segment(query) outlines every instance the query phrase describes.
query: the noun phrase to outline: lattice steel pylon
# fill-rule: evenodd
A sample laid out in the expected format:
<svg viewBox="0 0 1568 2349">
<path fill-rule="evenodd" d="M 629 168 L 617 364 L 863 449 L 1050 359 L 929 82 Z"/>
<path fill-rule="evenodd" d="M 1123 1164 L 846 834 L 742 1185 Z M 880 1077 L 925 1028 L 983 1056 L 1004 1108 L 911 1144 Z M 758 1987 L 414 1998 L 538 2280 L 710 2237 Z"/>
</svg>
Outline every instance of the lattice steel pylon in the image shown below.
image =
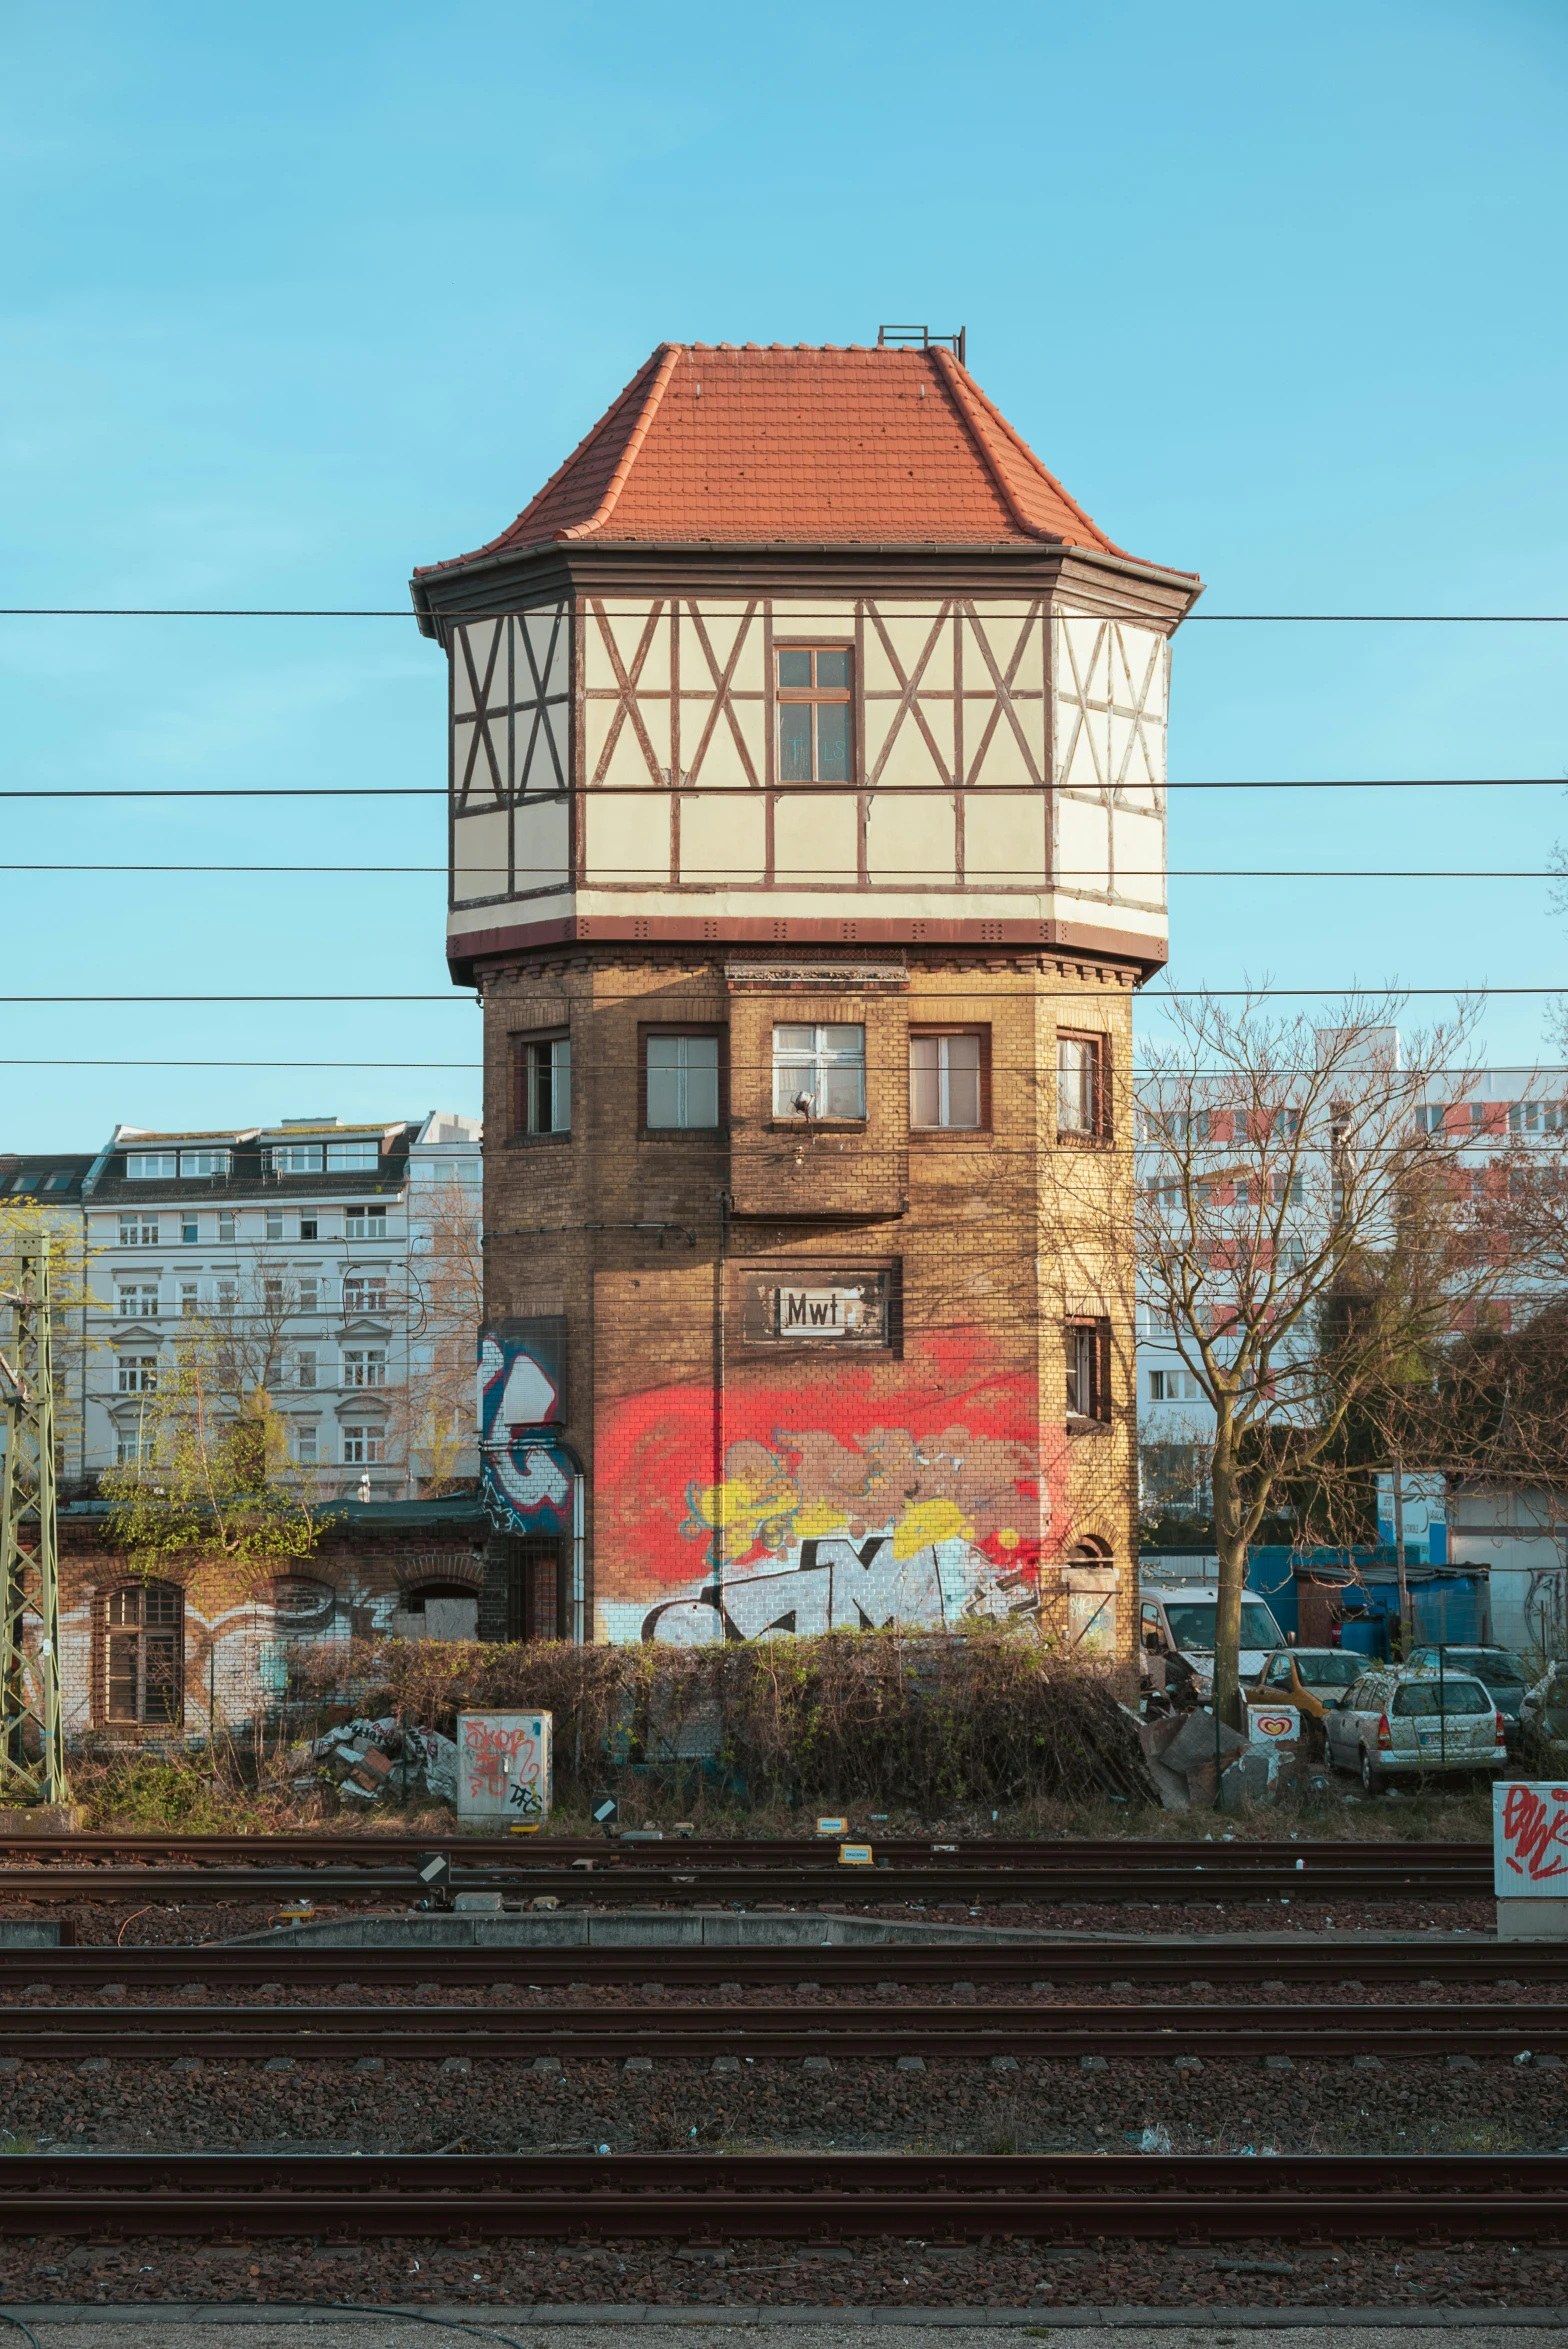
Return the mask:
<svg viewBox="0 0 1568 2349">
<path fill-rule="evenodd" d="M 67 1800 L 59 1659 L 59 1592 L 49 1238 L 42 1234 L 22 1239 L 8 1279 L 0 1278 L 0 1307 L 6 1328 L 0 1347 L 0 1430 L 5 1441 L 0 1465 L 0 1789 L 22 1799 L 54 1804 Z M 37 1626 L 36 1644 L 29 1650 L 23 1635 L 31 1622 Z"/>
</svg>

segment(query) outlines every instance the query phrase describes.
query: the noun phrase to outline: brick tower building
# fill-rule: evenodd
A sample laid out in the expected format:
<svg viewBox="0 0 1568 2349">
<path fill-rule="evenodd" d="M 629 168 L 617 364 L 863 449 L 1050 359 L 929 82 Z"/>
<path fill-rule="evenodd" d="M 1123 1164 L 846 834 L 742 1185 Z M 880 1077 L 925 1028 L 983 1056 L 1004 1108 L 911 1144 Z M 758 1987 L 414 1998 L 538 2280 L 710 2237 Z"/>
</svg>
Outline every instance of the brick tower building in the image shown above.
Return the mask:
<svg viewBox="0 0 1568 2349">
<path fill-rule="evenodd" d="M 481 549 L 414 574 L 420 624 L 450 656 L 450 965 L 485 1004 L 487 1312 L 481 1371 L 487 1479 L 514 1532 L 515 1624 L 527 1634 L 683 1641 L 1029 1613 L 1057 1641 L 1124 1657 L 1132 1648 L 1135 1461 L 1128 1072 L 1133 991 L 1165 958 L 1163 790 L 1169 639 L 1200 591 L 1196 577 L 1131 558 L 1101 533 L 978 389 L 956 343 L 868 348 L 662 346 L 510 528 Z"/>
</svg>

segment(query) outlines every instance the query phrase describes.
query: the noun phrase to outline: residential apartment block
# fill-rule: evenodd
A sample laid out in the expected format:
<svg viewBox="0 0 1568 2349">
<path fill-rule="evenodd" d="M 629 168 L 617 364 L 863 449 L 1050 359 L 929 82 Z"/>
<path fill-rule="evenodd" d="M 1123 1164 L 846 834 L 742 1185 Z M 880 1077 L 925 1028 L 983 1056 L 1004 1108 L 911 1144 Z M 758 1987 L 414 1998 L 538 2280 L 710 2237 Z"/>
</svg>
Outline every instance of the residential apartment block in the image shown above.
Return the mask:
<svg viewBox="0 0 1568 2349">
<path fill-rule="evenodd" d="M 452 1295 L 432 1303 L 433 1233 L 449 1239 L 457 1201 L 470 1200 L 477 1244 L 481 1128 L 477 1119 L 436 1111 L 421 1120 L 370 1125 L 316 1117 L 242 1129 L 154 1131 L 121 1125 L 96 1158 L 17 1157 L 8 1177 L 0 1160 L 0 1201 L 25 1198 L 51 1210 L 65 1244 L 85 1248 L 85 1296 L 63 1309 L 61 1358 L 66 1365 L 64 1481 L 81 1490 L 105 1468 L 145 1456 L 160 1382 L 175 1373 L 180 1335 L 195 1326 L 222 1334 L 248 1382 L 263 1385 L 288 1423 L 292 1458 L 325 1490 L 376 1499 L 413 1498 L 430 1479 L 429 1409 L 435 1359 L 444 1343 L 473 1351 L 477 1333 L 451 1331 Z M 478 1472 L 468 1428 L 441 1448 L 445 1482 Z"/>
</svg>

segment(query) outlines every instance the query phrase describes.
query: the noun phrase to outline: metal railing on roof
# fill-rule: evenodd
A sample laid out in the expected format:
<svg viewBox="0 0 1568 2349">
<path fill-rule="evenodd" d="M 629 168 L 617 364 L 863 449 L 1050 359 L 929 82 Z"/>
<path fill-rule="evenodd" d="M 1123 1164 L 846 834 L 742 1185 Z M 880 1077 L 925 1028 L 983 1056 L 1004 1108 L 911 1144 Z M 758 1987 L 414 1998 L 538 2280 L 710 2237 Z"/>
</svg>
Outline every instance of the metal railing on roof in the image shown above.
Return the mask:
<svg viewBox="0 0 1568 2349">
<path fill-rule="evenodd" d="M 962 327 L 955 332 L 935 333 L 925 325 L 879 325 L 876 347 L 894 349 L 927 349 L 933 346 L 942 346 L 950 349 L 960 365 L 966 365 L 966 329 Z"/>
</svg>

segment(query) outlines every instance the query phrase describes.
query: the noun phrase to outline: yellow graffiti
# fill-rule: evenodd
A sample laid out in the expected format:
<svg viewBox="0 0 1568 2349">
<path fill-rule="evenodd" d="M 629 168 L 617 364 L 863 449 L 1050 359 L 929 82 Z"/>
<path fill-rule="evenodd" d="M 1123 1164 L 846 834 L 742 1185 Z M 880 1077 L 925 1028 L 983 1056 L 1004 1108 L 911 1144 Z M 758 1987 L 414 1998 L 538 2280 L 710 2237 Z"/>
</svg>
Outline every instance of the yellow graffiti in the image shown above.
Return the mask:
<svg viewBox="0 0 1568 2349">
<path fill-rule="evenodd" d="M 973 1526 L 954 1502 L 945 1498 L 932 1498 L 909 1510 L 895 1527 L 892 1539 L 894 1559 L 903 1560 L 936 1543 L 957 1537 L 968 1539 L 973 1536 Z"/>
<path fill-rule="evenodd" d="M 809 1539 L 824 1536 L 846 1525 L 848 1521 L 847 1512 L 826 1501 L 817 1501 L 804 1504 L 795 1512 L 792 1530 L 797 1539 Z"/>
</svg>

